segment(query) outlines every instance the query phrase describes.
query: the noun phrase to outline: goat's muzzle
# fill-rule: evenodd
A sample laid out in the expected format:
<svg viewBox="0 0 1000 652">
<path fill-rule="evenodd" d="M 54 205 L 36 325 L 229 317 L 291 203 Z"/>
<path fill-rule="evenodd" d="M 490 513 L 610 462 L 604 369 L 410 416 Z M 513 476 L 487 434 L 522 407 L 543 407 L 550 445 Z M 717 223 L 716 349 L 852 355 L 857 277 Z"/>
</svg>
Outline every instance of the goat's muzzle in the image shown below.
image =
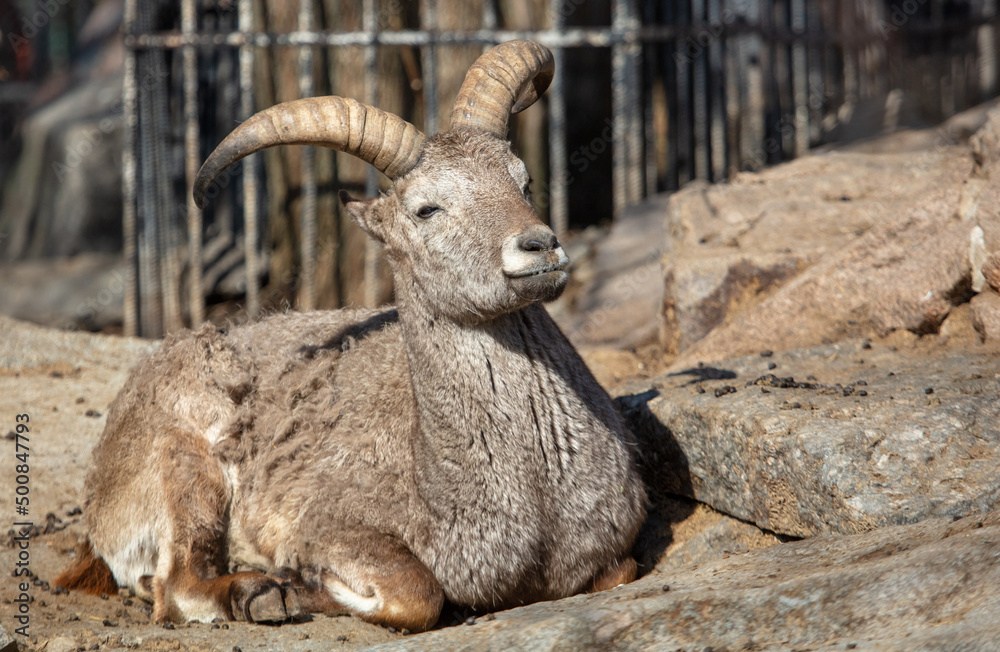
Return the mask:
<svg viewBox="0 0 1000 652">
<path fill-rule="evenodd" d="M 503 271 L 515 293 L 524 300 L 531 302 L 551 301 L 559 297 L 568 283 L 569 275 L 566 270 L 570 262 L 554 233 L 544 225 L 538 224 L 529 227 L 519 234 L 509 237 L 502 247 Z"/>
</svg>

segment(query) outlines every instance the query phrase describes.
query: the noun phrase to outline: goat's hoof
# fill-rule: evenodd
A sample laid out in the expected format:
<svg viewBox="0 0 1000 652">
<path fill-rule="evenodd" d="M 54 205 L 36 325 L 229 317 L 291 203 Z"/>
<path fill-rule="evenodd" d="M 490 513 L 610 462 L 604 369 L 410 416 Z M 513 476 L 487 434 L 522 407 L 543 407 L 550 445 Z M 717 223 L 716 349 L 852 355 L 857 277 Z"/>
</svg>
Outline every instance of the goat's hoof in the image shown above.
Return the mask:
<svg viewBox="0 0 1000 652">
<path fill-rule="evenodd" d="M 287 585 L 282 585 L 270 579 L 264 578 L 240 587 L 239 595 L 234 597 L 234 615 L 237 620 L 243 620 L 256 623 L 263 622 L 285 622 L 302 614 L 297 594 L 294 589 Z"/>
</svg>

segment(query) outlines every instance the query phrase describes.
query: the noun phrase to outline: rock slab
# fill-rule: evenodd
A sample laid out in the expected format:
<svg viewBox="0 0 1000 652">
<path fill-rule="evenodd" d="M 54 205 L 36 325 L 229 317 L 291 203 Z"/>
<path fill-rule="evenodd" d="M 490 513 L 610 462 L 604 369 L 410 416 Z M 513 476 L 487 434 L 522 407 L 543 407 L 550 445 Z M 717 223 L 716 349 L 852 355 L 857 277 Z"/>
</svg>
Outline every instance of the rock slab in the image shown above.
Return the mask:
<svg viewBox="0 0 1000 652">
<path fill-rule="evenodd" d="M 610 591 L 524 607 L 494 615 L 494 620 L 476 619 L 475 624 L 414 636 L 371 648 L 378 651 L 469 650 L 740 650 L 991 650 L 1000 638 L 1000 514 L 959 520 L 935 519 L 914 525 L 887 528 L 862 535 L 827 535 L 759 550 L 672 572 L 651 574 L 636 582 Z"/>
<path fill-rule="evenodd" d="M 677 492 L 772 532 L 798 537 L 834 532 L 855 533 L 883 526 L 911 523 L 935 516 L 959 517 L 1000 507 L 1000 385 L 997 381 L 1000 355 L 986 348 L 928 353 L 900 352 L 863 340 L 761 356 L 750 356 L 680 371 L 618 388 L 619 402 L 640 442 L 648 484 L 655 490 Z"/>
</svg>

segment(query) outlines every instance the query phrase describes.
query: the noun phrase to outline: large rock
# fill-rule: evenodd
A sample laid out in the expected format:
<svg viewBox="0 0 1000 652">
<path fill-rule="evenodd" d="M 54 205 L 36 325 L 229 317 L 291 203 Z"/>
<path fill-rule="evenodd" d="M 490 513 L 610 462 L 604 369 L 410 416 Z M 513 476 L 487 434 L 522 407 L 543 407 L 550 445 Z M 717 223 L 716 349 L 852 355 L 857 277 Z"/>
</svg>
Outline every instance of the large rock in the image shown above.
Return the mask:
<svg viewBox="0 0 1000 652">
<path fill-rule="evenodd" d="M 376 650 L 669 650 L 745 649 L 792 650 L 993 650 L 1000 637 L 1000 519 L 995 512 L 984 518 L 940 519 L 853 536 L 825 536 L 769 548 L 671 572 L 651 574 L 633 584 L 597 594 L 533 605 L 497 614 L 492 622 L 480 617 L 474 624 L 410 637 L 372 648 Z"/>
<path fill-rule="evenodd" d="M 726 361 L 710 367 L 696 367 L 618 388 L 619 400 L 640 440 L 649 484 L 690 497 L 770 531 L 797 537 L 827 532 L 851 533 L 888 525 L 910 523 L 934 516 L 961 516 L 1000 507 L 1000 391 L 996 379 L 1000 354 L 985 347 L 934 354 L 916 351 L 902 353 L 880 343 L 849 341 L 838 344 L 780 353 L 767 358 L 757 355 Z"/>
<path fill-rule="evenodd" d="M 948 146 L 913 154 L 831 153 L 806 157 L 755 175 L 741 175 L 731 184 L 686 189 L 672 196 L 668 213 L 668 249 L 664 265 L 665 288 L 660 341 L 668 352 L 680 354 L 681 364 L 743 355 L 762 348 L 782 349 L 808 346 L 852 334 L 887 333 L 897 329 L 934 333 L 953 305 L 968 299 L 970 222 L 953 219 L 973 162 L 968 146 Z"/>
</svg>

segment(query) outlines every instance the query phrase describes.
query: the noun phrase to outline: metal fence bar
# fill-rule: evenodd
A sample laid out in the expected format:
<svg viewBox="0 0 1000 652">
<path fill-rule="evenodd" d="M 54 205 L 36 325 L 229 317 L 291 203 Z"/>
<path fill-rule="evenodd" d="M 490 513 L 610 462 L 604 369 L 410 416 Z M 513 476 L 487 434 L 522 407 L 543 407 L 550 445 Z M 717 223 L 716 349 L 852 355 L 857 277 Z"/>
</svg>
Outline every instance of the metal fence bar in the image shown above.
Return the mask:
<svg viewBox="0 0 1000 652">
<path fill-rule="evenodd" d="M 304 310 L 312 310 L 316 308 L 316 210 L 317 206 L 315 166 L 315 149 L 310 146 L 302 147 L 300 234 L 300 247 L 299 304 Z M 304 45 L 299 52 L 299 93 L 302 98 L 314 96 L 313 65 L 313 49 L 311 45 Z M 298 20 L 299 31 L 312 32 L 313 20 L 313 0 L 300 0 Z"/>
<path fill-rule="evenodd" d="M 807 52 L 805 44 L 797 43 L 792 46 L 792 63 L 791 79 L 795 134 L 794 139 L 794 156 L 802 156 L 809 148 L 809 126 Z M 793 31 L 805 33 L 806 29 L 806 5 L 805 0 L 791 0 L 791 26 Z"/>
<path fill-rule="evenodd" d="M 486 44 L 516 39 L 531 39 L 549 47 L 609 47 L 627 42 L 659 43 L 680 40 L 692 35 L 692 25 L 639 26 L 627 32 L 619 29 L 598 27 L 572 27 L 559 32 L 552 30 L 460 30 L 444 32 L 430 29 L 382 31 L 378 33 L 377 44 L 391 46 L 425 46 Z M 362 46 L 372 41 L 373 34 L 366 31 L 265 33 L 249 30 L 217 34 L 200 33 L 189 37 L 179 33 L 145 33 L 125 37 L 125 46 L 134 49 L 176 49 L 188 44 L 204 47 L 238 47 L 248 44 L 258 47 L 296 47 L 306 45 L 329 47 Z M 844 33 L 796 33 L 787 28 L 766 22 L 764 24 L 740 23 L 727 26 L 727 37 L 754 33 L 774 43 L 837 44 L 867 45 L 884 42 L 884 36 L 879 30 L 861 26 Z M 1000 15 L 993 15 L 964 22 L 971 28 L 985 25 L 1000 26 Z"/>
<path fill-rule="evenodd" d="M 364 286 L 364 303 L 366 307 L 375 307 L 379 299 L 379 265 L 381 254 L 379 245 L 371 238 L 366 238 L 365 243 L 363 280 Z M 375 37 L 371 42 L 364 46 L 364 102 L 372 106 L 378 106 L 377 69 L 377 49 Z M 376 12 L 374 0 L 363 0 L 363 24 L 365 31 L 377 36 Z M 378 192 L 378 173 L 373 166 L 367 166 L 366 175 L 366 197 L 374 197 Z"/>
<path fill-rule="evenodd" d="M 126 269 L 123 298 L 123 333 L 127 336 L 138 336 L 139 332 L 137 224 L 137 187 L 136 137 L 137 127 L 137 72 L 136 51 L 130 48 L 125 51 L 123 67 L 123 138 L 122 159 L 123 173 L 122 180 L 123 202 L 123 258 Z M 123 33 L 130 34 L 134 32 L 138 0 L 125 0 Z"/>
<path fill-rule="evenodd" d="M 253 154 L 244 159 L 242 170 L 244 220 L 244 263 L 246 271 L 246 312 L 250 321 L 255 321 L 259 316 L 260 306 L 258 240 L 258 192 L 256 172 L 257 155 Z M 240 47 L 239 58 L 240 113 L 244 121 L 254 113 L 253 84 L 254 52 L 251 45 L 247 44 Z M 252 0 L 239 0 L 238 9 L 238 23 L 241 30 L 248 31 L 253 28 L 253 13 Z"/>
<path fill-rule="evenodd" d="M 626 168 L 628 155 L 626 136 L 628 128 L 628 94 L 626 74 L 626 53 L 622 43 L 616 42 L 612 47 L 612 131 L 613 135 L 612 156 L 612 192 L 613 214 L 615 219 L 621 216 L 627 204 L 627 172 Z M 625 26 L 628 0 L 612 0 L 612 29 L 620 33 L 623 32 Z"/>
<path fill-rule="evenodd" d="M 568 227 L 568 198 L 567 191 L 568 177 L 566 161 L 564 71 L 563 58 L 563 47 L 553 47 L 553 54 L 555 69 L 548 96 L 549 122 L 549 174 L 548 201 L 550 223 L 558 238 L 565 237 Z M 562 30 L 564 19 L 560 0 L 549 0 L 548 13 L 552 22 L 550 29 L 557 31 Z"/>
<path fill-rule="evenodd" d="M 202 285 L 202 213 L 195 203 L 192 191 L 200 164 L 199 155 L 200 127 L 199 123 L 197 54 L 195 46 L 189 45 L 183 49 L 185 138 L 185 158 L 187 225 L 188 232 L 189 296 L 190 321 L 193 328 L 204 322 L 204 295 Z M 197 28 L 195 0 L 182 0 L 182 32 L 187 35 L 194 34 Z"/>
<path fill-rule="evenodd" d="M 422 89 L 422 94 L 425 115 L 423 131 L 429 136 L 437 133 L 437 92 L 436 49 L 434 40 L 428 39 L 421 47 Z M 435 0 L 420 0 L 420 24 L 423 31 L 418 33 L 428 36 L 432 33 L 437 33 L 436 4 Z"/>
</svg>

